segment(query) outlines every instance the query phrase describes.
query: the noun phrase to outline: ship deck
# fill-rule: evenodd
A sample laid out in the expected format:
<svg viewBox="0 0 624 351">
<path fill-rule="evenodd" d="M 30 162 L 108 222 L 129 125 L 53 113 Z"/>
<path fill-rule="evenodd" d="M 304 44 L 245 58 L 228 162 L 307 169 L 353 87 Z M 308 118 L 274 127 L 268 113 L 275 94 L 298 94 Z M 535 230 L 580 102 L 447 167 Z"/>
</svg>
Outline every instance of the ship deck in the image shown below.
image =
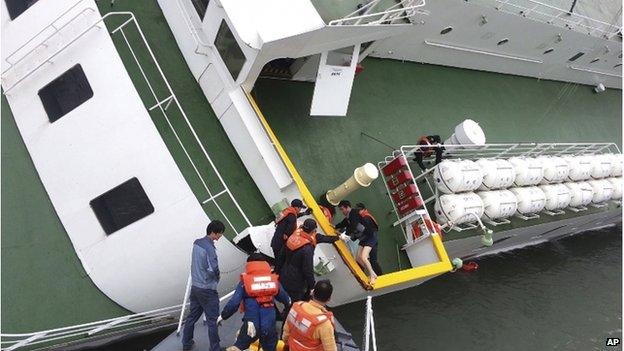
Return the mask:
<svg viewBox="0 0 624 351">
<path fill-rule="evenodd" d="M 354 169 L 368 162 L 377 163 L 401 145 L 415 144 L 422 134 L 440 134 L 443 139 L 450 135 L 455 125 L 468 118 L 478 121 L 484 130 L 489 143 L 542 142 L 621 142 L 621 90 L 610 90 L 596 95 L 589 86 L 423 64 L 368 58 L 363 61 L 364 71 L 356 77 L 353 87 L 348 115 L 344 117 L 309 117 L 309 111 L 314 85 L 310 83 L 263 79 L 256 83 L 254 94 L 264 114 L 312 192 L 317 197 L 339 184 L 351 175 Z M 380 223 L 379 244 L 379 259 L 386 272 L 408 267 L 408 261 L 400 249 L 404 242 L 401 230 L 391 226 L 396 218 L 382 181 L 376 180 L 368 189 L 360 189 L 349 197 L 352 203 L 364 202 Z M 445 235 L 445 240 L 457 239 L 474 233 L 452 231 Z M 496 228 L 503 230 L 526 224 L 519 220 Z M 343 216 L 339 212 L 333 222 L 341 220 Z"/>
<path fill-rule="evenodd" d="M 264 113 L 314 194 L 319 195 L 343 181 L 355 168 L 366 162 L 377 162 L 401 143 L 412 143 L 422 134 L 439 133 L 446 137 L 455 125 L 467 116 L 481 122 L 490 141 L 510 142 L 525 141 L 621 141 L 621 92 L 612 90 L 598 95 L 592 93 L 590 87 L 445 67 L 367 58 L 363 63 L 367 69 L 356 78 L 348 117 L 311 118 L 308 113 L 314 84 L 261 79 L 256 85 L 254 93 Z M 12 333 L 33 331 L 99 320 L 128 313 L 97 290 L 84 271 L 38 177 L 3 96 L 1 125 L 2 149 L 2 264 L 5 268 L 2 275 L 3 332 Z M 156 2 L 137 2 L 117 0 L 112 8 L 109 1 L 97 2 L 102 14 L 111 11 L 131 11 L 135 13 L 160 64 L 199 136 L 240 204 L 253 224 L 265 223 L 271 219 L 271 212 L 241 162 L 186 64 Z M 380 244 L 380 260 L 386 272 L 405 266 L 407 260 L 397 261 L 401 232 L 388 226 L 394 219 L 383 185 L 378 180 L 368 189 L 353 194 L 351 200 L 366 203 L 381 223 Z M 207 196 L 162 117 L 154 114 L 153 120 L 198 199 Z M 138 67 L 126 65 L 142 97 L 147 95 L 147 88 L 139 77 Z M 182 141 L 194 142 L 188 130 L 181 134 Z M 214 208 L 204 208 L 210 217 L 219 217 Z M 131 62 L 126 51 L 119 50 L 124 62 Z M 200 158 L 196 145 L 191 151 L 193 158 Z"/>
</svg>

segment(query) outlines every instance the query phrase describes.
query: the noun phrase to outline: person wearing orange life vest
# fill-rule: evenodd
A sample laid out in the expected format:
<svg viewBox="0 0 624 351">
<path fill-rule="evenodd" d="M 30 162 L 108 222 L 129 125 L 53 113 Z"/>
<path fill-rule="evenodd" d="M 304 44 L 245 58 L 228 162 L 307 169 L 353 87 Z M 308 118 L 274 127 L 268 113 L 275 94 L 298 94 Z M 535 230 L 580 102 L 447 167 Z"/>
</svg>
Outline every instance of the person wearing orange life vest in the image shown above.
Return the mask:
<svg viewBox="0 0 624 351">
<path fill-rule="evenodd" d="M 290 298 L 279 282 L 277 275 L 271 273 L 271 268 L 262 254 L 254 253 L 248 257 L 244 273 L 242 273 L 240 281 L 232 297 L 223 309 L 218 321 L 229 319 L 239 308 L 244 312 L 243 322 L 236 340 L 235 344 L 226 350 L 231 351 L 247 350 L 252 343 L 258 339 L 263 351 L 276 351 L 278 336 L 275 325 L 276 321 L 275 299 L 288 307 L 290 303 Z"/>
<path fill-rule="evenodd" d="M 332 313 L 327 311 L 326 304 L 331 298 L 333 288 L 329 280 L 321 280 L 315 284 L 312 294 L 312 299 L 308 302 L 301 301 L 293 303 L 292 307 L 287 317 L 283 332 L 282 338 L 285 344 L 284 350 L 291 351 L 336 351 L 337 347 L 334 335 L 334 322 Z"/>
<path fill-rule="evenodd" d="M 288 238 L 297 228 L 297 218 L 311 213 L 311 209 L 308 209 L 303 212 L 300 212 L 306 208 L 300 199 L 295 199 L 291 202 L 291 206 L 284 209 L 276 219 L 275 221 L 276 225 L 275 231 L 270 244 L 274 254 L 274 258 L 277 260 L 284 244 Z"/>
<path fill-rule="evenodd" d="M 280 273 L 280 281 L 289 295 L 292 301 L 299 301 L 304 300 L 312 289 L 315 283 L 313 260 L 315 247 L 319 243 L 333 243 L 345 237 L 323 235 L 316 232 L 317 224 L 314 219 L 306 219 L 300 228 L 297 229 L 288 239 L 281 255 L 282 260 L 276 262 L 276 268 Z"/>
</svg>

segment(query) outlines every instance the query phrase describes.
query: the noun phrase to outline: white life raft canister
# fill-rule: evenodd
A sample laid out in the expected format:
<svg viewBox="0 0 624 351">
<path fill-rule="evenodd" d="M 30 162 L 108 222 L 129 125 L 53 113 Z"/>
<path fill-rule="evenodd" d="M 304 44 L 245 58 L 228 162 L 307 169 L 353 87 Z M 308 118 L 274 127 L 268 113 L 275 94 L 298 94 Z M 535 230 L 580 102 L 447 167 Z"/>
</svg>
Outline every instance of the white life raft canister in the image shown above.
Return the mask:
<svg viewBox="0 0 624 351">
<path fill-rule="evenodd" d="M 485 145 L 486 139 L 485 135 L 478 123 L 470 119 L 467 119 L 455 127 L 454 133 L 446 140 L 445 140 L 444 144 L 458 145 L 477 146 L 481 146 Z"/>
<path fill-rule="evenodd" d="M 509 159 L 509 161 L 514 167 L 516 175 L 514 183 L 517 186 L 529 186 L 536 185 L 540 183 L 543 177 L 543 167 L 542 163 L 539 159 L 523 157 L 514 157 Z"/>
<path fill-rule="evenodd" d="M 566 185 L 560 184 L 551 184 L 547 185 L 542 185 L 538 187 L 544 192 L 546 198 L 546 202 L 544 207 L 546 210 L 553 211 L 560 210 L 568 207 L 571 200 L 571 196 L 570 191 Z"/>
<path fill-rule="evenodd" d="M 481 184 L 478 189 L 481 190 L 487 190 L 502 189 L 510 187 L 513 183 L 515 179 L 515 170 L 513 166 L 509 161 L 502 159 L 479 159 L 475 163 L 481 167 L 484 176 Z"/>
<path fill-rule="evenodd" d="M 480 196 L 474 193 L 470 192 L 468 193 L 441 195 L 434 205 L 434 209 L 436 214 L 436 221 L 441 224 L 445 224 L 451 221 L 453 225 L 477 221 L 476 220 L 475 216 L 470 214 L 473 213 L 480 218 L 484 212 L 484 206 Z"/>
<path fill-rule="evenodd" d="M 563 184 L 570 190 L 571 199 L 569 206 L 574 207 L 579 207 L 588 205 L 593 200 L 594 191 L 592 187 L 586 182 L 568 182 Z"/>
<path fill-rule="evenodd" d="M 542 211 L 545 205 L 546 201 L 546 197 L 544 193 L 540 188 L 534 186 L 532 187 L 523 187 L 511 188 L 510 190 L 516 197 L 518 201 L 517 211 L 522 214 L 533 214 Z"/>
<path fill-rule="evenodd" d="M 473 191 L 481 185 L 483 178 L 483 173 L 480 167 L 475 162 L 468 160 L 444 160 L 435 167 L 433 176 L 437 188 L 442 192 L 446 194 L 461 192 Z"/>
<path fill-rule="evenodd" d="M 610 181 L 603 179 L 599 180 L 593 180 L 588 182 L 593 189 L 594 193 L 593 195 L 592 202 L 597 204 L 605 202 L 611 199 L 613 192 L 613 186 Z"/>
<path fill-rule="evenodd" d="M 611 199 L 616 200 L 618 200 L 622 198 L 622 178 L 620 177 L 611 177 L 613 178 L 609 178 L 606 180 L 610 181 L 613 187 L 613 193 L 611 197 Z"/>
<path fill-rule="evenodd" d="M 515 195 L 510 190 L 495 190 L 493 191 L 486 191 L 478 192 L 477 194 L 482 199 L 484 207 L 484 214 L 487 218 L 492 219 L 506 218 L 511 216 L 517 211 L 517 200 Z"/>
<path fill-rule="evenodd" d="M 569 173 L 569 165 L 563 158 L 555 156 L 542 156 L 537 158 L 542 164 L 544 170 L 543 177 L 541 184 L 549 184 L 562 182 L 568 177 Z"/>
<path fill-rule="evenodd" d="M 591 159 L 585 156 L 567 156 L 563 158 L 568 163 L 570 168 L 569 171 L 568 180 L 576 182 L 586 180 L 591 177 L 592 166 Z"/>
<path fill-rule="evenodd" d="M 595 179 L 600 179 L 605 178 L 610 176 L 613 166 L 614 160 L 612 156 L 604 154 L 600 155 L 591 156 L 592 168 L 591 177 Z"/>
</svg>

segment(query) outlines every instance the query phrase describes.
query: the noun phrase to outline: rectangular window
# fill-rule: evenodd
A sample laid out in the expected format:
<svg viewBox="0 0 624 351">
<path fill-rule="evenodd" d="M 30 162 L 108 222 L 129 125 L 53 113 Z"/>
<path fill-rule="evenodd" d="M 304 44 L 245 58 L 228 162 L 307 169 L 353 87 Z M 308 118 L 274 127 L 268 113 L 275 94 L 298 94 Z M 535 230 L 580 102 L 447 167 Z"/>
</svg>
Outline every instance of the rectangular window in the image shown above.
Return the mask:
<svg viewBox="0 0 624 351">
<path fill-rule="evenodd" d="M 90 202 L 90 205 L 103 228 L 105 232 L 109 235 L 145 217 L 154 212 L 154 208 L 138 179 L 135 177 L 97 197 Z"/>
<path fill-rule="evenodd" d="M 192 3 L 199 16 L 202 20 L 202 22 L 205 15 L 207 7 L 209 3 L 209 0 L 191 0 Z"/>
<path fill-rule="evenodd" d="M 9 13 L 10 19 L 13 20 L 24 12 L 39 0 L 5 0 L 6 5 Z"/>
<path fill-rule="evenodd" d="M 88 100 L 93 96 L 93 92 L 81 66 L 78 64 L 67 71 L 41 89 L 38 93 L 51 124 L 56 121 L 68 113 Z"/>
<path fill-rule="evenodd" d="M 224 19 L 222 21 L 215 40 L 215 46 L 234 80 L 236 80 L 246 60 L 244 54 L 240 48 L 233 34 Z"/>
</svg>

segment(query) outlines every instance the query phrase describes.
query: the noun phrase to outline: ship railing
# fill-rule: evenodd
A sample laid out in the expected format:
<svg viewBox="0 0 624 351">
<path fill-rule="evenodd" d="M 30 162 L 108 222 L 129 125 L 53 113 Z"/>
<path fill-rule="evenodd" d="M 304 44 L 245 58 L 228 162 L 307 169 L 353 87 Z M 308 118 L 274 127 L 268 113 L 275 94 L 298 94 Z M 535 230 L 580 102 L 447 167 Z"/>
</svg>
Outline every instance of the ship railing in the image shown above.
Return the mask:
<svg viewBox="0 0 624 351">
<path fill-rule="evenodd" d="M 111 337 L 123 332 L 124 333 L 149 329 L 172 327 L 177 324 L 181 326 L 184 313 L 189 307 L 187 290 L 183 304 L 153 310 L 89 323 L 29 333 L 12 334 L 6 333 L 0 334 L 0 349 L 4 351 L 10 351 L 25 348 L 58 346 L 73 343 L 82 343 Z M 233 296 L 233 291 L 219 298 L 220 303 Z"/>
<path fill-rule="evenodd" d="M 401 20 L 408 20 L 417 14 L 427 15 L 429 12 L 419 9 L 426 5 L 426 0 L 400 0 L 395 4 L 383 10 L 378 10 L 383 0 L 372 0 L 355 11 L 342 18 L 333 20 L 329 22 L 329 26 L 362 25 L 383 25 L 394 24 L 398 22 L 401 24 L 406 24 Z"/>
<path fill-rule="evenodd" d="M 432 150 L 438 148 L 443 148 L 443 158 L 454 159 L 459 158 L 473 160 L 484 158 L 536 157 L 539 156 L 573 156 L 588 155 L 608 153 L 621 153 L 619 147 L 614 143 L 516 143 L 514 144 L 487 144 L 479 146 L 471 145 L 446 144 L 442 145 L 404 145 L 394 154 L 403 153 L 408 159 L 414 157 L 417 152 L 424 150 Z"/>
<path fill-rule="evenodd" d="M 534 0 L 496 0 L 496 9 L 500 11 L 529 18 L 541 22 L 566 28 L 585 32 L 590 35 L 601 37 L 611 40 L 615 36 L 622 32 L 622 26 L 602 21 L 550 5 Z"/>
<path fill-rule="evenodd" d="M 5 61 L 8 67 L 3 71 L 3 75 L 6 73 L 23 60 L 23 59 L 42 46 L 47 46 L 46 44 L 49 40 L 60 32 L 78 18 L 86 13 L 93 13 L 96 11 L 91 7 L 86 7 L 67 20 L 66 20 L 64 24 L 60 24 L 71 11 L 85 0 L 79 0 L 56 17 L 51 23 L 44 27 L 30 39 L 17 48 L 10 54 L 6 56 Z M 30 47 L 21 57 L 18 58 L 14 57 L 23 50 Z M 40 41 L 39 43 L 35 44 L 34 43 L 40 36 L 45 36 Z M 47 36 L 43 35 L 47 32 Z"/>
<path fill-rule="evenodd" d="M 231 192 L 225 181 L 214 163 L 180 103 L 148 43 L 140 26 L 132 12 L 109 12 L 95 21 L 48 56 L 25 75 L 8 87 L 3 87 L 6 95 L 21 82 L 45 65 L 51 63 L 53 58 L 78 41 L 93 29 L 102 25 L 106 28 L 106 20 L 113 17 L 117 18 L 121 17 L 120 24 L 116 25 L 110 32 L 111 38 L 116 34 L 120 35 L 140 73 L 147 87 L 154 102 L 149 104 L 144 100 L 148 112 L 159 111 L 166 121 L 168 126 L 189 162 L 207 195 L 205 199 L 199 200 L 202 206 L 210 203 L 213 204 L 222 217 L 236 234 L 245 229 L 235 226 L 223 209 L 218 200 L 225 195 L 230 199 L 241 219 L 247 227 L 252 225 L 250 221 Z M 221 191 L 214 191 L 208 185 L 208 180 L 203 176 L 197 163 L 190 155 L 189 146 L 182 142 L 178 129 L 174 125 L 174 121 L 170 115 L 174 113 L 179 116 L 190 132 L 202 155 L 208 163 L 210 167 L 202 167 L 202 171 L 206 168 L 211 170 L 221 187 Z M 124 31 L 130 24 L 134 25 L 140 41 L 143 45 L 157 72 L 160 80 L 164 86 L 164 95 L 161 90 L 157 93 L 157 86 L 151 82 L 128 37 L 128 33 Z M 35 49 L 31 49 L 21 60 L 32 54 Z"/>
<path fill-rule="evenodd" d="M 197 55 L 198 54 L 206 56 L 209 54 L 201 50 L 201 48 L 208 48 L 209 44 L 202 37 L 203 32 L 201 28 L 201 18 L 198 26 L 197 21 L 190 13 L 189 15 L 188 6 L 183 2 L 189 3 L 188 1 L 180 0 L 176 0 L 177 7 L 180 11 L 186 26 L 190 33 L 196 45 L 194 51 Z"/>
</svg>

